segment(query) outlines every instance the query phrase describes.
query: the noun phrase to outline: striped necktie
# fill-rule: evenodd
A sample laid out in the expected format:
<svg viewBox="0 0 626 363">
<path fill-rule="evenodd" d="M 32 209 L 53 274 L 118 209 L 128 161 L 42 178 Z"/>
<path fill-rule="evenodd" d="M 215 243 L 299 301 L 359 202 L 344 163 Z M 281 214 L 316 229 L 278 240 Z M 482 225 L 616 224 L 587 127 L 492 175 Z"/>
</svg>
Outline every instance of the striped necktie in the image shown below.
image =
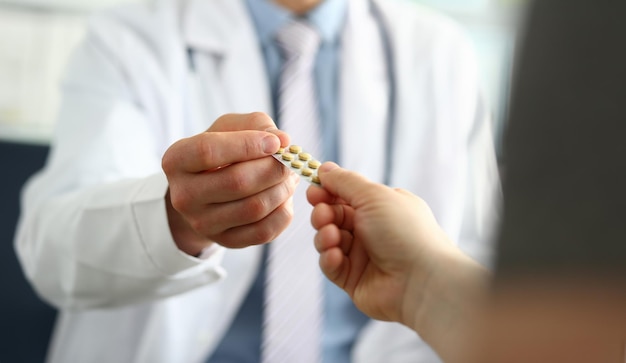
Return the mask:
<svg viewBox="0 0 626 363">
<path fill-rule="evenodd" d="M 303 182 L 297 189 L 294 196 L 294 221 L 269 247 L 265 296 L 262 353 L 262 363 L 319 363 L 321 359 L 322 280 L 318 265 L 318 258 L 312 240 L 314 232 L 310 224 L 311 207 L 305 197 L 306 186 Z M 280 78 L 278 119 L 281 129 L 289 133 L 293 141 L 314 155 L 319 155 L 321 145 L 318 115 L 318 108 L 313 71 L 315 59 L 320 42 L 319 34 L 309 25 L 303 21 L 291 21 L 277 33 L 276 40 L 285 61 Z"/>
</svg>

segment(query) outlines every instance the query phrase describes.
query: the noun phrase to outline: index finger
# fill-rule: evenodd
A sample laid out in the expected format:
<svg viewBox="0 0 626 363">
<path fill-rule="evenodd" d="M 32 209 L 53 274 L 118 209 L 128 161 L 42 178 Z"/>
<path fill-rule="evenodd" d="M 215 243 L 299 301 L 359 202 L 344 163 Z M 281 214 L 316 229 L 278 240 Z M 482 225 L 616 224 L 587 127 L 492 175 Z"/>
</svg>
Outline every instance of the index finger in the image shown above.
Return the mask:
<svg viewBox="0 0 626 363">
<path fill-rule="evenodd" d="M 265 131 L 248 130 L 244 131 L 222 132 L 206 132 L 184 139 L 180 140 L 170 147 L 163 159 L 163 169 L 181 168 L 188 172 L 201 172 L 214 169 L 234 163 L 258 159 L 275 153 L 281 147 L 281 140 L 274 134 Z"/>
<path fill-rule="evenodd" d="M 357 209 L 364 206 L 369 203 L 371 199 L 376 197 L 382 189 L 389 189 L 386 186 L 372 182 L 358 173 L 341 168 L 337 164 L 330 162 L 326 162 L 320 168 L 318 172 L 322 187 L 331 195 L 346 202 L 353 207 Z M 330 196 L 322 193 L 311 191 L 310 196 L 313 199 L 318 198 L 328 204 Z"/>
<path fill-rule="evenodd" d="M 270 116 L 261 112 L 254 112 L 250 113 L 240 114 L 235 113 L 225 114 L 216 119 L 207 131 L 212 132 L 242 131 L 247 130 L 254 130 L 263 131 L 271 128 L 276 129 L 276 125 Z"/>
<path fill-rule="evenodd" d="M 251 112 L 253 113 L 239 114 L 232 113 L 220 116 L 211 126 L 207 131 L 212 132 L 222 132 L 235 131 L 254 130 L 271 132 L 278 136 L 281 140 L 281 146 L 285 146 L 289 144 L 290 138 L 288 134 L 278 129 L 272 118 L 266 114 L 261 112 Z"/>
</svg>

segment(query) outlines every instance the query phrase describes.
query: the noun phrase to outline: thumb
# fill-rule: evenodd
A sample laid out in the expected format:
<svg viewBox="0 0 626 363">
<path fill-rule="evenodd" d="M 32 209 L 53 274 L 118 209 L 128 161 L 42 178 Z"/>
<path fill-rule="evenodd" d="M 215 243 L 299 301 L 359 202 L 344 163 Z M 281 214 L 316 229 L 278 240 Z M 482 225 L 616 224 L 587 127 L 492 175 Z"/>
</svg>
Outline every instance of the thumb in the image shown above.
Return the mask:
<svg viewBox="0 0 626 363">
<path fill-rule="evenodd" d="M 341 168 L 336 164 L 331 162 L 327 162 L 322 165 L 318 171 L 318 175 L 322 186 L 328 192 L 337 197 L 342 199 L 353 207 L 358 208 L 366 204 L 370 198 L 378 194 L 379 189 L 384 186 L 370 181 L 366 178 L 358 173 Z"/>
</svg>

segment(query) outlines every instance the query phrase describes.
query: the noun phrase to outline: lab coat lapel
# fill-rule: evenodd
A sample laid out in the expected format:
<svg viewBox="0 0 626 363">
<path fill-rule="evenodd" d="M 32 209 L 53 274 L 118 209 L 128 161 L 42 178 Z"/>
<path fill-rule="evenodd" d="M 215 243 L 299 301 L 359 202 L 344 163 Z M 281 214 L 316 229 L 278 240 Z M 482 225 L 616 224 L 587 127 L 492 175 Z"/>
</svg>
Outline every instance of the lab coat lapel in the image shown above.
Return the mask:
<svg viewBox="0 0 626 363">
<path fill-rule="evenodd" d="M 194 53 L 194 71 L 191 76 L 191 102 L 198 106 L 195 124 L 199 131 L 206 129 L 218 117 L 226 113 L 240 113 L 256 111 L 271 112 L 271 107 L 269 87 L 262 57 L 252 23 L 242 0 L 189 0 L 186 8 L 183 13 L 182 35 L 186 44 Z M 262 259 L 262 248 L 249 247 L 245 249 L 227 251 L 221 264 L 228 273 L 231 282 L 210 290 L 207 299 L 216 300 L 225 299 L 234 303 L 222 310 L 207 311 L 206 322 L 216 331 L 223 331 L 227 329 L 226 323 L 232 320 L 237 311 L 237 302 L 243 301 L 245 294 L 254 280 L 257 265 Z M 208 351 L 213 351 L 218 344 L 221 333 L 210 334 L 211 340 L 206 343 L 204 354 Z"/>
<path fill-rule="evenodd" d="M 185 11 L 186 20 L 184 24 L 183 35 L 187 44 L 196 54 L 195 60 L 198 77 L 198 88 L 202 89 L 200 102 L 206 118 L 214 119 L 225 113 L 241 113 L 259 111 L 271 114 L 272 109 L 271 96 L 262 54 L 252 21 L 242 0 L 190 0 Z"/>
<path fill-rule="evenodd" d="M 387 177 L 391 184 L 397 185 L 395 181 L 404 180 L 401 176 L 406 174 L 405 171 L 410 168 L 399 166 L 402 161 L 402 155 L 406 154 L 415 156 L 419 146 L 425 142 L 426 135 L 432 135 L 432 131 L 424 130 L 424 125 L 431 125 L 429 121 L 420 119 L 428 116 L 424 116 L 431 107 L 423 102 L 429 103 L 432 96 L 424 93 L 425 87 L 421 86 L 419 82 L 425 82 L 431 77 L 426 73 L 431 71 L 429 66 L 420 64 L 428 59 L 424 56 L 415 56 L 420 44 L 425 42 L 418 37 L 428 38 L 432 34 L 424 31 L 416 38 L 414 29 L 416 25 L 410 14 L 406 14 L 406 7 L 400 6 L 395 1 L 373 0 L 371 2 L 379 15 L 380 21 L 387 35 L 390 57 L 389 61 L 392 72 L 395 76 L 393 86 L 396 97 L 393 101 L 393 127 L 388 130 L 394 133 L 391 137 L 392 143 L 386 151 L 392 154 L 391 165 L 387 167 L 391 174 Z M 428 159 L 419 161 L 428 163 Z"/>
<path fill-rule="evenodd" d="M 368 0 L 351 0 L 349 4 L 347 24 L 342 35 L 342 47 L 340 81 L 340 102 L 339 155 L 342 166 L 362 173 L 371 179 L 380 182 L 384 181 L 386 136 L 388 129 L 388 121 L 389 92 L 390 82 L 388 78 L 384 48 L 378 24 L 370 9 Z"/>
</svg>

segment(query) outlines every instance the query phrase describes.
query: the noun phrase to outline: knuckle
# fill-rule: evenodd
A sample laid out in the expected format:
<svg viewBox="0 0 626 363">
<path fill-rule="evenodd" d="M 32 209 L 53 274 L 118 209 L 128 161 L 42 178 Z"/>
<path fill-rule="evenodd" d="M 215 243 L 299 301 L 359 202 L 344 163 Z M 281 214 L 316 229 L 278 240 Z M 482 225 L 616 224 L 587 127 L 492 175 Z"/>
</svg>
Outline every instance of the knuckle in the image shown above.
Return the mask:
<svg viewBox="0 0 626 363">
<path fill-rule="evenodd" d="M 182 213 L 189 210 L 191 203 L 191 199 L 189 198 L 187 193 L 182 190 L 178 188 L 170 188 L 170 201 L 174 209 Z"/>
<path fill-rule="evenodd" d="M 255 197 L 246 202 L 246 204 L 244 207 L 244 211 L 247 220 L 256 221 L 260 220 L 266 216 L 268 212 L 268 202 L 263 198 L 259 197 Z"/>
<path fill-rule="evenodd" d="M 212 240 L 215 240 L 215 236 L 217 236 L 224 231 L 223 225 L 216 220 L 210 218 L 206 213 L 191 219 L 188 221 L 191 227 L 198 233 L 203 236 Z"/>
<path fill-rule="evenodd" d="M 275 212 L 276 216 L 276 226 L 275 230 L 279 233 L 288 227 L 292 220 L 294 216 L 293 209 L 291 204 L 288 200 L 288 202 L 282 204 Z"/>
<path fill-rule="evenodd" d="M 193 217 L 187 219 L 188 224 L 190 225 L 193 230 L 199 233 L 204 235 L 206 231 L 203 231 L 204 224 L 202 220 L 203 219 Z"/>
<path fill-rule="evenodd" d="M 247 194 L 253 189 L 254 183 L 251 176 L 242 169 L 233 169 L 229 179 L 225 186 L 230 192 Z"/>
<path fill-rule="evenodd" d="M 207 161 L 214 161 L 218 157 L 216 148 L 216 144 L 213 139 L 214 139 L 214 135 L 208 136 L 211 134 L 205 133 L 202 138 L 201 136 L 196 144 L 198 155 L 201 155 L 202 158 Z"/>
<path fill-rule="evenodd" d="M 253 112 L 248 115 L 250 122 L 251 125 L 256 125 L 260 127 L 267 126 L 273 124 L 270 117 L 265 113 L 256 111 L 258 112 Z"/>
<path fill-rule="evenodd" d="M 170 175 L 172 173 L 173 169 L 173 163 L 167 153 L 163 156 L 163 157 L 161 161 L 161 167 L 163 171 L 164 171 L 166 175 Z"/>
<path fill-rule="evenodd" d="M 229 124 L 231 119 L 237 115 L 233 113 L 227 113 L 221 115 L 216 119 L 214 121 L 210 126 L 207 131 L 211 132 L 212 131 L 217 131 L 225 128 Z"/>
<path fill-rule="evenodd" d="M 173 149 L 177 146 L 174 144 L 165 152 L 161 160 L 161 166 L 166 175 L 168 175 L 173 174 L 176 169 L 177 165 L 179 164 L 173 155 L 174 153 Z"/>
<path fill-rule="evenodd" d="M 261 224 L 258 228 L 255 229 L 254 234 L 254 238 L 256 243 L 266 243 L 272 241 L 275 237 L 275 233 L 273 229 L 269 226 L 265 224 Z"/>
</svg>

